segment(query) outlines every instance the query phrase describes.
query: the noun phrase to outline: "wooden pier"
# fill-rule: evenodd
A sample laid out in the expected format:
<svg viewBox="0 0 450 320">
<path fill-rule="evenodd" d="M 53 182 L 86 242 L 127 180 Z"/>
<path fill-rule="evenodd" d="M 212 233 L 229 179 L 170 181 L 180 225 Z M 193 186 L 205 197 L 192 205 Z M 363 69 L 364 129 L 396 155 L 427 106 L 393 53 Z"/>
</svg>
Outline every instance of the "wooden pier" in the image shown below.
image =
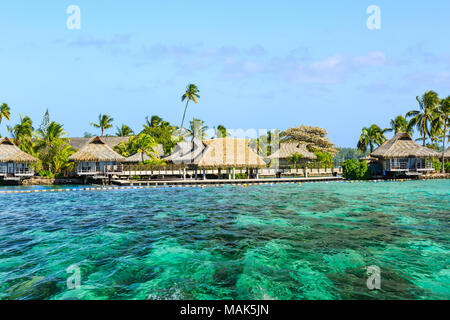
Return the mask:
<svg viewBox="0 0 450 320">
<path fill-rule="evenodd" d="M 112 180 L 113 184 L 121 186 L 208 186 L 231 185 L 259 185 L 270 184 L 293 183 L 323 182 L 344 181 L 344 178 L 331 176 L 329 177 L 316 177 L 294 178 L 272 178 L 250 179 L 216 179 L 196 180 L 192 179 L 182 180 L 183 179 L 175 180 L 152 180 L 144 181 L 122 180 Z"/>
</svg>

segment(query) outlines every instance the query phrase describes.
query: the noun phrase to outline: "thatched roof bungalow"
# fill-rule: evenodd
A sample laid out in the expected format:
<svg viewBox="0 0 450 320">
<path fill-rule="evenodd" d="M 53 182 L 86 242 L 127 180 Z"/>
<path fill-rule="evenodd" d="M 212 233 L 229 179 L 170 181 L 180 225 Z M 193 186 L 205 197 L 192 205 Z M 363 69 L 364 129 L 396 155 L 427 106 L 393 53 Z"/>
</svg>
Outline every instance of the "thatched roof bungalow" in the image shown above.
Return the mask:
<svg viewBox="0 0 450 320">
<path fill-rule="evenodd" d="M 151 153 L 152 157 L 146 153 L 137 153 L 126 158 L 123 162 L 126 163 L 140 163 L 143 161 L 147 161 L 154 160 L 154 158 L 159 159 L 164 157 L 164 151 L 163 146 L 162 144 L 158 144 L 157 148 L 155 148 L 154 153 Z"/>
<path fill-rule="evenodd" d="M 281 165 L 285 165 L 289 163 L 287 159 L 291 156 L 295 154 L 299 154 L 303 156 L 304 161 L 308 161 L 317 159 L 317 156 L 313 153 L 307 150 L 306 145 L 298 142 L 281 142 L 278 150 L 276 150 L 273 154 L 268 157 L 271 159 L 278 159 L 280 164 Z"/>
<path fill-rule="evenodd" d="M 21 177 L 32 176 L 34 175 L 34 171 L 30 164 L 40 161 L 38 159 L 19 149 L 9 138 L 5 137 L 0 142 L 0 177 L 6 178 L 9 177 Z"/>
<path fill-rule="evenodd" d="M 112 149 L 116 146 L 122 143 L 128 143 L 129 139 L 129 137 L 119 137 L 113 136 L 109 137 L 101 137 L 102 141 Z M 69 138 L 68 144 L 76 150 L 80 149 L 87 144 L 92 140 L 92 137 L 89 137 L 85 138 L 85 137 L 80 138 L 77 137 L 73 138 Z"/>
<path fill-rule="evenodd" d="M 446 161 L 449 161 L 450 159 L 450 146 L 446 151 L 444 155 Z"/>
<path fill-rule="evenodd" d="M 386 141 L 369 155 L 378 159 L 381 163 L 385 171 L 390 172 L 415 172 L 432 171 L 434 170 L 430 159 L 439 157 L 439 153 L 431 149 L 421 146 L 414 141 L 412 139 L 408 133 L 399 132 L 391 139 Z"/>
<path fill-rule="evenodd" d="M 78 175 L 95 175 L 104 174 L 108 172 L 117 172 L 122 170 L 117 165 L 126 159 L 120 155 L 104 142 L 102 138 L 97 136 L 90 139 L 88 143 L 86 144 L 69 158 L 70 161 L 74 161 L 76 164 L 75 170 Z"/>
<path fill-rule="evenodd" d="M 188 165 L 189 164 L 198 164 L 202 155 L 202 153 L 205 147 L 204 143 L 199 139 L 196 138 L 191 141 L 184 141 L 177 143 L 173 151 L 170 155 L 165 158 L 166 161 L 179 165 L 184 164 Z"/>
<path fill-rule="evenodd" d="M 227 138 L 220 138 L 208 140 L 204 140 L 203 142 L 206 148 L 203 152 L 201 157 L 198 162 L 197 166 L 200 168 L 228 168 L 226 169 L 235 168 L 262 168 L 266 166 L 265 161 L 249 147 L 249 139 L 242 139 L 226 137 Z"/>
</svg>

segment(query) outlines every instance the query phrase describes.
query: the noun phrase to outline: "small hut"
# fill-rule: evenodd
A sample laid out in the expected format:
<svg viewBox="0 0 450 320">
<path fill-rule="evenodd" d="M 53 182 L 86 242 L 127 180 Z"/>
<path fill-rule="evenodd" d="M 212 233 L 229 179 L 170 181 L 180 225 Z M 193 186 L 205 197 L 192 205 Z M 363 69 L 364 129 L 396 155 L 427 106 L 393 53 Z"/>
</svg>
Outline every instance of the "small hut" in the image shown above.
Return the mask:
<svg viewBox="0 0 450 320">
<path fill-rule="evenodd" d="M 306 162 L 317 159 L 317 156 L 313 153 L 307 150 L 306 145 L 302 143 L 296 142 L 281 142 L 278 150 L 268 157 L 273 160 L 278 158 L 280 166 L 285 166 L 289 164 L 288 158 L 295 154 L 299 154 L 303 156 L 303 161 L 301 162 Z"/>
<path fill-rule="evenodd" d="M 90 139 L 88 143 L 83 146 L 74 154 L 68 160 L 75 162 L 75 171 L 77 175 L 84 176 L 104 176 L 122 171 L 121 167 L 119 164 L 126 159 L 117 153 L 100 138 L 97 136 Z"/>
<path fill-rule="evenodd" d="M 30 177 L 34 175 L 34 170 L 31 164 L 39 161 L 38 159 L 19 149 L 9 138 L 5 137 L 0 142 L 0 177 L 6 180 L 9 179 L 20 179 L 26 177 Z"/>
<path fill-rule="evenodd" d="M 202 168 L 204 173 L 206 169 L 227 169 L 231 178 L 231 171 L 235 178 L 235 169 L 247 169 L 250 177 L 254 169 L 256 177 L 258 177 L 258 168 L 263 168 L 266 166 L 266 162 L 256 153 L 249 147 L 249 139 L 242 139 L 227 137 L 225 138 L 219 138 L 208 140 L 204 140 L 203 142 L 206 147 L 201 156 L 196 164 L 198 168 Z"/>
<path fill-rule="evenodd" d="M 369 155 L 380 161 L 383 171 L 393 173 L 402 173 L 412 175 L 417 174 L 421 174 L 425 172 L 434 170 L 431 158 L 439 158 L 439 153 L 431 149 L 421 146 L 414 141 L 412 139 L 408 133 L 399 132 L 391 139 L 386 141 Z"/>
<path fill-rule="evenodd" d="M 151 153 L 151 155 L 146 154 L 148 153 L 139 152 L 133 155 L 126 158 L 123 162 L 129 164 L 135 164 L 140 163 L 144 161 L 148 161 L 156 159 L 160 159 L 164 157 L 164 151 L 163 146 L 162 144 L 158 144 L 157 148 L 156 148 L 154 153 Z"/>
</svg>

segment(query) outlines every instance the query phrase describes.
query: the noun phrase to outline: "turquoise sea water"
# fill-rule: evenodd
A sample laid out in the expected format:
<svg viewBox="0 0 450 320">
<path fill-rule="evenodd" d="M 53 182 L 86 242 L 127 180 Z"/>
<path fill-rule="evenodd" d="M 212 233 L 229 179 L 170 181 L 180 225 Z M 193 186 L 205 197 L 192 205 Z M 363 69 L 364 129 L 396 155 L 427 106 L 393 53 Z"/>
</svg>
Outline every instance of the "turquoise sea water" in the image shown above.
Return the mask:
<svg viewBox="0 0 450 320">
<path fill-rule="evenodd" d="M 73 192 L 0 195 L 0 299 L 450 299 L 450 180 L 430 181 L 339 183 L 320 183 L 241 187 L 144 189 L 140 190 L 80 191 Z M 371 291 L 366 288 L 367 266 L 376 265 L 381 269 L 381 291 Z M 68 289 L 66 268 L 77 265 L 81 274 L 80 289 Z"/>
</svg>

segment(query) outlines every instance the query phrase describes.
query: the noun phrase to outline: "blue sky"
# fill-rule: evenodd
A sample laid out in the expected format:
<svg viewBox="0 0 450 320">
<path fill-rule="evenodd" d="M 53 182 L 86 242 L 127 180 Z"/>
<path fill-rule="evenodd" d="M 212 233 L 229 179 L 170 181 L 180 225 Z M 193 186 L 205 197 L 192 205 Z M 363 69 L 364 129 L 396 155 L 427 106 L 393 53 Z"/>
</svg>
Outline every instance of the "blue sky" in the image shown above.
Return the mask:
<svg viewBox="0 0 450 320">
<path fill-rule="evenodd" d="M 450 95 L 450 40 L 449 1 L 299 1 L 197 1 L 102 1 L 98 0 L 44 1 L 35 2 L 16 0 L 0 4 L 0 102 L 8 102 L 12 112 L 10 125 L 19 122 L 19 115 L 29 115 L 38 126 L 47 107 L 53 120 L 63 123 L 70 136 L 82 136 L 84 132 L 97 132 L 91 125 L 101 112 L 111 115 L 117 125 L 126 123 L 136 130 L 141 129 L 145 116 L 155 114 L 179 125 L 184 106 L 179 99 L 187 83 L 196 83 L 201 92 L 200 103 L 189 107 L 186 119 L 201 118 L 211 127 L 222 124 L 231 129 L 282 129 L 303 124 L 325 127 L 335 145 L 354 147 L 362 127 L 376 123 L 385 128 L 391 119 L 417 107 L 415 97 L 430 89 L 436 90 L 442 97 Z M 66 28 L 67 7 L 74 4 L 81 8 L 81 30 L 70 30 Z M 378 5 L 381 10 L 381 30 L 369 30 L 366 26 L 368 5 Z M 6 120 L 0 126 L 1 135 L 6 135 Z"/>
</svg>

